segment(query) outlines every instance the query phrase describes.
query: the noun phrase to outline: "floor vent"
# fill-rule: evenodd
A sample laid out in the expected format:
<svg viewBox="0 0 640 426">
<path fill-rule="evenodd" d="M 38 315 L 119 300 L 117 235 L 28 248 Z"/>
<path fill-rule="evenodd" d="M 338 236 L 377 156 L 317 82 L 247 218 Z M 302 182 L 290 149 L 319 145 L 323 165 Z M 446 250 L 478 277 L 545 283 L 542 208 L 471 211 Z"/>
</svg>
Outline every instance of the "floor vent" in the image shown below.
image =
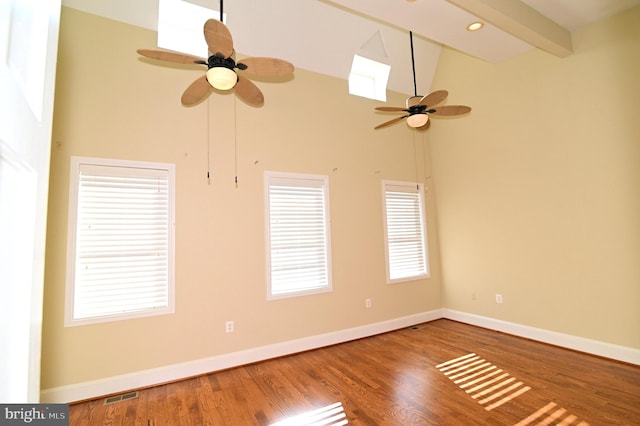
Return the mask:
<svg viewBox="0 0 640 426">
<path fill-rule="evenodd" d="M 129 392 L 131 393 L 127 393 L 114 396 L 105 399 L 104 401 L 104 405 L 109 405 L 114 403 L 131 399 L 134 399 L 138 397 L 138 392 Z"/>
</svg>

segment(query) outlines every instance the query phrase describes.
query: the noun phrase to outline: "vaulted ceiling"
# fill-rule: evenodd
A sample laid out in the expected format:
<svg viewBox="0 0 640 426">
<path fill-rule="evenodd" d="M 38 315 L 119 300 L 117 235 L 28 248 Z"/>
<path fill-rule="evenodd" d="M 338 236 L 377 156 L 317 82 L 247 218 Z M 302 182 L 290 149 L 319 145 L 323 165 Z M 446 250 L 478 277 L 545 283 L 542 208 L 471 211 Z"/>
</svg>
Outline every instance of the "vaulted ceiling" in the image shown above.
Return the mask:
<svg viewBox="0 0 640 426">
<path fill-rule="evenodd" d="M 410 94 L 414 92 L 409 39 L 409 31 L 413 32 L 418 94 L 429 92 L 442 44 L 489 62 L 501 62 L 536 48 L 558 57 L 565 57 L 573 52 L 571 33 L 584 26 L 640 4 L 640 0 L 272 0 L 228 0 L 223 4 L 228 26 L 233 35 L 236 52 L 251 56 L 272 56 L 288 60 L 298 68 L 347 79 L 354 53 L 392 65 L 388 89 Z M 152 30 L 157 30 L 158 0 L 62 0 L 62 5 Z M 189 2 L 219 11 L 220 0 L 189 0 Z M 477 20 L 485 22 L 484 28 L 474 33 L 465 29 L 468 24 Z M 217 12 L 212 12 L 211 18 L 219 19 Z"/>
</svg>

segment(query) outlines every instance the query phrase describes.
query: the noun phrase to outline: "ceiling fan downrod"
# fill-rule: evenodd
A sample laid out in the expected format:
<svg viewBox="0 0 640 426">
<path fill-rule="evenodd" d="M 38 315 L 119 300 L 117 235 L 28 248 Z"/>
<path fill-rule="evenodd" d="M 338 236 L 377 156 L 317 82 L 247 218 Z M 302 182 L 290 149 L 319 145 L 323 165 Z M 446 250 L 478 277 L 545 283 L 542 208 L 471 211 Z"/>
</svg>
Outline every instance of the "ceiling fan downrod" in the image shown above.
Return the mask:
<svg viewBox="0 0 640 426">
<path fill-rule="evenodd" d="M 417 92 L 416 75 L 415 68 L 414 51 L 413 40 L 412 31 L 409 32 L 410 36 L 410 44 L 411 54 L 412 68 L 413 76 L 414 92 L 414 96 L 417 97 Z"/>
<path fill-rule="evenodd" d="M 409 111 L 410 115 L 419 114 L 424 112 L 419 109 L 414 108 L 410 104 L 412 100 L 420 98 L 417 93 L 417 87 L 415 67 L 414 47 L 413 42 L 413 36 L 412 31 L 409 31 L 410 39 L 411 60 L 413 80 L 414 91 L 414 95 L 406 99 L 406 107 Z"/>
</svg>

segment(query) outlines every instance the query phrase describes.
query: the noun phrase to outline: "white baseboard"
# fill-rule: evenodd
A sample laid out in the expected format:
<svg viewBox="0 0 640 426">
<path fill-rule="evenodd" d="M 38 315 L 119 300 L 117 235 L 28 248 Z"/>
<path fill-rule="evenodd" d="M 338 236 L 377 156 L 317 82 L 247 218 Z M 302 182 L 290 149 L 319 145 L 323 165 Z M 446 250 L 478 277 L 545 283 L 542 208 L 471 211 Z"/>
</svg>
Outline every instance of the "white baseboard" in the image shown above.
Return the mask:
<svg viewBox="0 0 640 426">
<path fill-rule="evenodd" d="M 91 381 L 42 390 L 40 395 L 41 403 L 66 403 L 96 398 L 129 390 L 142 388 L 248 364 L 273 358 L 283 356 L 371 336 L 418 324 L 435 320 L 444 317 L 441 309 L 436 310 L 324 334 L 297 339 L 265 346 L 152 369 Z"/>
<path fill-rule="evenodd" d="M 443 318 L 449 319 L 546 343 L 633 364 L 640 365 L 640 350 L 514 323 L 448 309 L 439 309 L 409 316 L 328 333 L 201 359 L 163 367 L 91 381 L 41 390 L 41 403 L 65 403 L 90 399 L 169 382 L 287 355 L 337 344 Z"/>
<path fill-rule="evenodd" d="M 519 324 L 443 308 L 443 318 L 449 319 L 477 326 L 510 334 L 562 347 L 633 364 L 640 365 L 640 350 L 632 348 L 589 339 Z"/>
</svg>

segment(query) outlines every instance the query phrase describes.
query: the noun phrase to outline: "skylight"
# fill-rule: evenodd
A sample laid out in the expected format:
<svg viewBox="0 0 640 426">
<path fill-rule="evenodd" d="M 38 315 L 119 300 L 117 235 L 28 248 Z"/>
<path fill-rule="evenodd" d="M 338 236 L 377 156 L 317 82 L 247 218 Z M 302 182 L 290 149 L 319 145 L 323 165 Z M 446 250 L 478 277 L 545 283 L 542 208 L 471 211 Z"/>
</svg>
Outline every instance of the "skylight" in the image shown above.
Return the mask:
<svg viewBox="0 0 640 426">
<path fill-rule="evenodd" d="M 356 54 L 353 59 L 352 66 L 348 81 L 350 94 L 376 100 L 386 101 L 386 90 L 390 69 L 389 65 L 360 56 Z"/>
<path fill-rule="evenodd" d="M 207 19 L 214 19 L 219 20 L 220 16 L 220 12 L 180 0 L 159 0 L 158 36 L 157 41 L 158 47 L 196 56 L 203 57 L 208 57 L 208 49 L 203 34 L 203 27 Z M 226 14 L 223 14 L 223 22 L 226 22 Z"/>
</svg>

